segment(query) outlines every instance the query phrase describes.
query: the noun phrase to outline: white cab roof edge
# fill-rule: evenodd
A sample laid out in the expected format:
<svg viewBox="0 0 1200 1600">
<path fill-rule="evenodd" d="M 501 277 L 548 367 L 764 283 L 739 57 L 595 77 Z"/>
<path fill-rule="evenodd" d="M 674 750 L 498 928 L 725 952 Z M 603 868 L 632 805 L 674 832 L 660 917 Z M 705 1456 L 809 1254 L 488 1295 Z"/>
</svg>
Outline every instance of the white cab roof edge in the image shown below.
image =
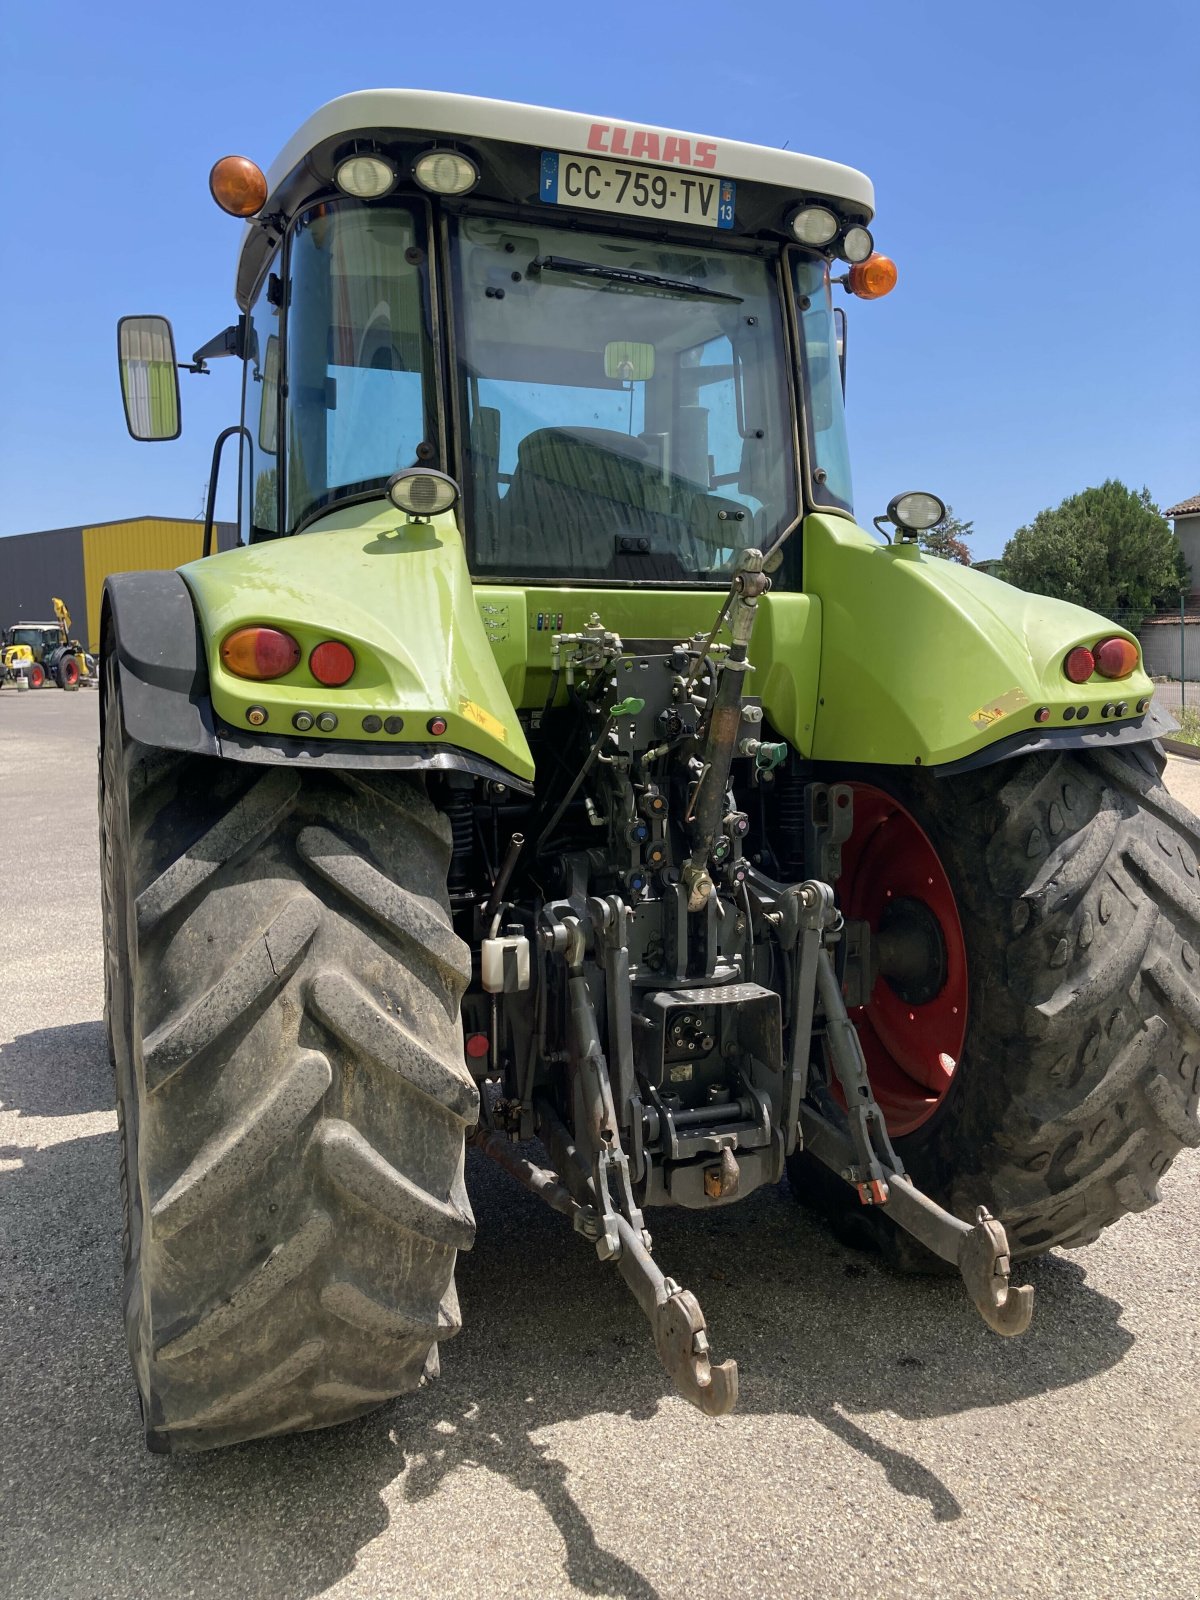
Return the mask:
<svg viewBox="0 0 1200 1600">
<path fill-rule="evenodd" d="M 874 210 L 874 189 L 866 175 L 848 166 L 804 154 L 639 123 L 474 96 L 410 89 L 377 89 L 349 93 L 324 105 L 301 126 L 268 170 L 268 213 L 276 190 L 313 149 L 331 139 L 369 129 L 427 129 L 431 134 L 508 142 L 543 149 L 619 156 L 661 166 L 668 139 L 674 155 L 704 147 L 705 160 L 679 164 L 700 167 L 722 177 L 773 185 L 804 196 L 817 195 L 847 202 L 869 219 Z M 644 153 L 632 157 L 629 146 L 634 134 L 651 136 L 640 141 L 643 152 L 658 142 L 660 160 Z M 612 149 L 615 134 L 620 148 Z"/>
</svg>

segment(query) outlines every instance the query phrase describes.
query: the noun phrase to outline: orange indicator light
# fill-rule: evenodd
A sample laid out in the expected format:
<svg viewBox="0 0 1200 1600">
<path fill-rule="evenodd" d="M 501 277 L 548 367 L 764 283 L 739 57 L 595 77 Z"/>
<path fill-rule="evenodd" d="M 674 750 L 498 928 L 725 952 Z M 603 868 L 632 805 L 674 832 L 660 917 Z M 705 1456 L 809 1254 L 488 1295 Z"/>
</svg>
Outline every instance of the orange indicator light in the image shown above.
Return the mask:
<svg viewBox="0 0 1200 1600">
<path fill-rule="evenodd" d="M 267 180 L 261 169 L 248 157 L 232 155 L 219 159 L 211 169 L 209 177 L 210 193 L 220 208 L 235 217 L 248 218 L 257 214 L 266 202 L 268 191 Z"/>
<path fill-rule="evenodd" d="M 875 252 L 865 260 L 850 267 L 847 282 L 850 292 L 860 298 L 869 300 L 882 297 L 891 292 L 896 285 L 899 276 L 893 259 Z"/>
<path fill-rule="evenodd" d="M 302 652 L 296 640 L 281 630 L 259 625 L 252 625 L 235 630 L 220 645 L 220 659 L 227 670 L 240 677 L 258 680 L 268 680 L 283 676 L 298 664 Z"/>
<path fill-rule="evenodd" d="M 1119 637 L 1111 637 L 1097 644 L 1093 652 L 1096 670 L 1103 676 L 1110 679 L 1120 679 L 1129 676 L 1138 665 L 1138 650 L 1131 640 Z"/>
</svg>

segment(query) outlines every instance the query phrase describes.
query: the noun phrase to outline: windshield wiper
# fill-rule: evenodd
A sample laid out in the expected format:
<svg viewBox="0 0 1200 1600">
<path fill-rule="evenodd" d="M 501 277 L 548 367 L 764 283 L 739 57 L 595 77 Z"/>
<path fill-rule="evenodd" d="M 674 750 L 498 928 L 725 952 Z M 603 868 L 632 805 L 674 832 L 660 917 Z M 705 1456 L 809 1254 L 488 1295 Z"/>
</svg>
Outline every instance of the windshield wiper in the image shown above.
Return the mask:
<svg viewBox="0 0 1200 1600">
<path fill-rule="evenodd" d="M 742 304 L 742 297 L 713 289 L 685 280 L 679 280 L 631 268 L 620 268 L 550 255 L 533 258 L 527 269 L 528 273 L 551 272 L 601 278 L 611 282 L 663 290 L 668 292 Z"/>
</svg>

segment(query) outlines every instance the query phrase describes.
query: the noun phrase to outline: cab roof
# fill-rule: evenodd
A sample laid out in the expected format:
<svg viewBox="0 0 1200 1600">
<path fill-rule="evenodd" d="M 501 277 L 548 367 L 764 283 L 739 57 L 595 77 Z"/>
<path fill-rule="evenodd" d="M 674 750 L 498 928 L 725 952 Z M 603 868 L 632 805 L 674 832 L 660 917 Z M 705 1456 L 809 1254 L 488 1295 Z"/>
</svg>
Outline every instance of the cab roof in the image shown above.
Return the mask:
<svg viewBox="0 0 1200 1600">
<path fill-rule="evenodd" d="M 335 156 L 358 140 L 404 135 L 458 138 L 631 160 L 654 166 L 693 167 L 723 177 L 780 188 L 803 198 L 828 198 L 866 223 L 874 213 L 874 192 L 870 180 L 857 169 L 809 155 L 634 122 L 481 97 L 413 89 L 375 89 L 346 94 L 324 105 L 301 126 L 268 170 L 268 202 L 243 237 L 237 284 L 239 301 L 245 305 L 268 243 L 261 219 L 290 211 L 317 187 L 330 183 Z"/>
</svg>

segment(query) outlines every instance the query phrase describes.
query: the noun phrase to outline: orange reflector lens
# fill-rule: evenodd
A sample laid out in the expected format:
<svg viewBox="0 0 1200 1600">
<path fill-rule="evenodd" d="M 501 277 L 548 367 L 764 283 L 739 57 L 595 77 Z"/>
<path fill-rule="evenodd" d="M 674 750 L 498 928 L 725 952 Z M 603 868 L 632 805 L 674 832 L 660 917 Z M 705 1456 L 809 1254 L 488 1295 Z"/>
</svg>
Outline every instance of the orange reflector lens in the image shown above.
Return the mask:
<svg viewBox="0 0 1200 1600">
<path fill-rule="evenodd" d="M 1138 651 L 1133 642 L 1124 638 L 1114 637 L 1103 640 L 1094 647 L 1095 669 L 1103 676 L 1110 679 L 1120 679 L 1129 676 L 1138 665 Z"/>
<path fill-rule="evenodd" d="M 220 645 L 220 657 L 226 669 L 237 676 L 258 680 L 274 679 L 292 670 L 301 659 L 301 650 L 296 640 L 283 631 L 265 626 L 253 625 L 234 630 Z"/>
<path fill-rule="evenodd" d="M 218 160 L 211 169 L 209 177 L 210 192 L 219 207 L 230 215 L 246 218 L 256 215 L 266 202 L 268 191 L 267 180 L 261 169 L 248 157 L 231 155 Z"/>
<path fill-rule="evenodd" d="M 1085 647 L 1078 647 L 1070 651 L 1064 662 L 1063 669 L 1066 676 L 1072 683 L 1081 684 L 1087 682 L 1095 671 L 1095 662 L 1091 651 Z"/>
<path fill-rule="evenodd" d="M 865 260 L 850 267 L 847 283 L 851 293 L 860 298 L 871 300 L 886 295 L 896 286 L 898 275 L 896 265 L 890 258 L 875 252 Z"/>
<path fill-rule="evenodd" d="M 356 665 L 355 656 L 348 646 L 339 641 L 326 640 L 314 648 L 309 659 L 309 669 L 320 684 L 337 687 L 345 684 L 354 673 Z"/>
</svg>

